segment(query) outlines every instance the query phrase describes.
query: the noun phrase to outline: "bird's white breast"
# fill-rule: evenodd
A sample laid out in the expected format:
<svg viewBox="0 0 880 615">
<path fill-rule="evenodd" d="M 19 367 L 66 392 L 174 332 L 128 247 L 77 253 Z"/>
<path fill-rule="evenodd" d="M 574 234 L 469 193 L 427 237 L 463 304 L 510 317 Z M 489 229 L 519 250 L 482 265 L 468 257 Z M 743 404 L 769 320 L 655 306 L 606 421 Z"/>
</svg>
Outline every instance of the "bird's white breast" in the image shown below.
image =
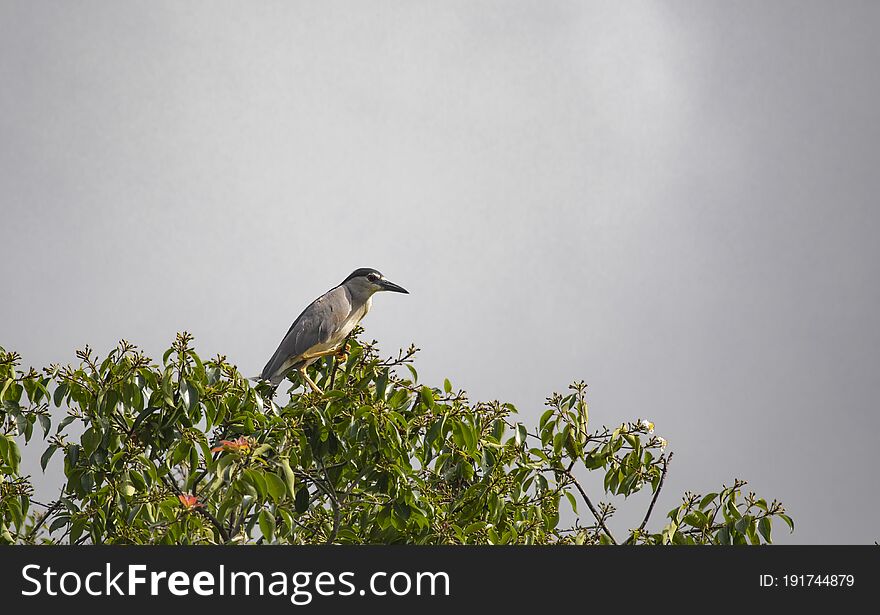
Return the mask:
<svg viewBox="0 0 880 615">
<path fill-rule="evenodd" d="M 307 354 L 311 356 L 319 353 L 338 348 L 366 314 L 369 310 L 371 306 L 371 298 L 368 298 L 366 302 L 362 304 L 360 308 L 354 309 L 338 329 L 332 333 L 330 338 L 326 343 L 318 345 L 310 349 Z"/>
<path fill-rule="evenodd" d="M 330 341 L 334 346 L 343 342 L 343 341 L 358 324 L 363 317 L 367 314 L 371 306 L 371 298 L 368 298 L 366 302 L 359 308 L 352 311 L 339 330 Z"/>
</svg>

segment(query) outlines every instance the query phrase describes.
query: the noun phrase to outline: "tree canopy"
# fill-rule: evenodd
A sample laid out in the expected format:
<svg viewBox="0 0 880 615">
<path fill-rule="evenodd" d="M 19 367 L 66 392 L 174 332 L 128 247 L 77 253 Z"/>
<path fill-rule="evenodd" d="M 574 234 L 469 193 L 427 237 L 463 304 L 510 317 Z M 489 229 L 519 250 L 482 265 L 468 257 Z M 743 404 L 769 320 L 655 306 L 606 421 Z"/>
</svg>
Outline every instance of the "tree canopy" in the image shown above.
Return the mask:
<svg viewBox="0 0 880 615">
<path fill-rule="evenodd" d="M 415 346 L 384 359 L 375 344 L 351 337 L 345 353 L 325 359 L 308 368 L 324 395 L 303 388 L 296 373 L 276 392 L 265 383 L 250 383 L 223 355 L 204 362 L 194 350 L 190 334 L 181 333 L 158 365 L 125 340 L 101 359 L 88 347 L 76 353 L 79 364 L 23 371 L 19 354 L 0 350 L 0 543 L 130 544 L 323 543 L 496 544 L 769 544 L 774 518 L 794 529 L 781 504 L 742 491 L 746 483 L 739 479 L 708 494 L 687 493 L 656 527 L 651 515 L 673 457 L 651 422 L 641 418 L 592 428 L 583 381 L 550 396 L 536 425 L 517 420 L 517 409 L 507 402 L 473 402 L 446 379 L 440 387 L 418 383 Z M 41 434 L 46 447 L 40 459 L 43 470 L 55 455 L 63 457 L 64 484 L 56 499 L 35 501 L 30 469 L 21 465 L 21 447 L 36 446 Z M 616 509 L 601 496 L 630 495 L 646 488 L 653 494 L 640 525 L 617 536 L 607 526 Z M 581 479 L 589 472 L 602 472 L 604 493 L 588 494 Z M 570 507 L 572 514 L 560 515 L 560 507 Z"/>
</svg>

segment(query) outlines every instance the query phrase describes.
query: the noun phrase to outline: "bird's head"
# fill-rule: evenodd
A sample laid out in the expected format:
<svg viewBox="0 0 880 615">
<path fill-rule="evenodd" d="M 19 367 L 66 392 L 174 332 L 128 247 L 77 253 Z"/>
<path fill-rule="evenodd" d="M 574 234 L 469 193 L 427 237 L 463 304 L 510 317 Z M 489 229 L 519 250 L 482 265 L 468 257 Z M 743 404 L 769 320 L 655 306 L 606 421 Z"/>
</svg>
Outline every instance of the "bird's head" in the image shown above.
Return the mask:
<svg viewBox="0 0 880 615">
<path fill-rule="evenodd" d="M 343 281 L 341 285 L 346 286 L 356 294 L 362 295 L 363 294 L 371 295 L 377 292 L 384 291 L 398 292 L 408 294 L 408 291 L 402 287 L 388 280 L 377 270 L 370 268 L 359 268 L 354 271 Z"/>
</svg>

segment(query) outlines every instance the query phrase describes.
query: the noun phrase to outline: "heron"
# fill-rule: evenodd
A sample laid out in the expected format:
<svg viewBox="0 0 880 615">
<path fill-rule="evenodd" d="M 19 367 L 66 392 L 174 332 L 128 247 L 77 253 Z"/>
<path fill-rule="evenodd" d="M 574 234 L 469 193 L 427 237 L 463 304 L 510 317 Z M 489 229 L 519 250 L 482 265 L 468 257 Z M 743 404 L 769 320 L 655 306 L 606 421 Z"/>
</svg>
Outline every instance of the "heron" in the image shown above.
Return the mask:
<svg viewBox="0 0 880 615">
<path fill-rule="evenodd" d="M 322 357 L 336 354 L 344 345 L 348 336 L 370 310 L 373 295 L 378 292 L 386 291 L 409 294 L 406 289 L 386 279 L 378 270 L 371 268 L 358 268 L 335 287 L 316 299 L 297 317 L 259 377 L 277 387 L 292 370 L 298 370 L 305 381 L 316 393 L 323 394 L 322 390 L 307 374 L 306 368 Z"/>
</svg>

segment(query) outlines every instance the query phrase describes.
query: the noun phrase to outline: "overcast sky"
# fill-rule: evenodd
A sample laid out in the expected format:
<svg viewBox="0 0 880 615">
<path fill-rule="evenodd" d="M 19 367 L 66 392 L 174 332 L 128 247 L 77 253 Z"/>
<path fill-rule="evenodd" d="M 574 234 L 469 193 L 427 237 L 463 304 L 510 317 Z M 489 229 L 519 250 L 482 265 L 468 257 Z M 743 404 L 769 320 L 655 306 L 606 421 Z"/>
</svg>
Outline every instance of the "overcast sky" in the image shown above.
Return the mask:
<svg viewBox="0 0 880 615">
<path fill-rule="evenodd" d="M 124 337 L 158 357 L 181 329 L 193 332 L 202 356 L 224 353 L 248 375 L 258 373 L 301 308 L 360 266 L 376 267 L 412 294 L 377 296 L 364 326 L 389 354 L 414 341 L 421 349 L 421 379 L 438 384 L 445 376 L 477 398 L 515 402 L 528 422 L 536 420 L 546 396 L 579 378 L 588 381 L 593 426 L 647 416 L 676 452 L 653 525 L 689 490 L 705 493 L 742 476 L 762 497 L 782 499 L 798 525 L 794 536 L 775 526 L 779 543 L 869 543 L 879 539 L 877 474 L 880 259 L 880 77 L 880 3 L 874 2 L 180 2 L 60 2 L 0 0 L 0 275 L 0 346 L 23 353 L 25 364 L 68 363 L 85 343 L 105 353 Z M 635 497 L 612 526 L 622 531 L 643 515 L 645 497 Z"/>
</svg>

